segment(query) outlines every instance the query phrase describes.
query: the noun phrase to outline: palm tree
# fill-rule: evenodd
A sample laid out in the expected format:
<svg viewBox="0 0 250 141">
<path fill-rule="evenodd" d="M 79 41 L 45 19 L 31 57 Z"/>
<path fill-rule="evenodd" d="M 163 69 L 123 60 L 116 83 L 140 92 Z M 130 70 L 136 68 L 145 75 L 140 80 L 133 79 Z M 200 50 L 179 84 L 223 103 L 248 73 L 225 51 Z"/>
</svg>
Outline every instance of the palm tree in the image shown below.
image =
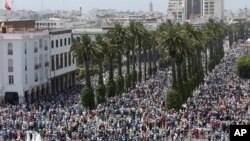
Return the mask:
<svg viewBox="0 0 250 141">
<path fill-rule="evenodd" d="M 73 40 L 73 43 L 71 47 L 71 51 L 73 52 L 74 57 L 79 58 L 77 59 L 82 59 L 82 63 L 83 61 L 85 66 L 86 72 L 85 78 L 86 80 L 86 84 L 84 88 L 81 93 L 81 101 L 83 105 L 92 109 L 95 107 L 95 103 L 94 94 L 91 84 L 90 77 L 90 72 L 89 68 L 90 66 L 90 62 L 94 54 L 93 42 L 92 44 L 91 39 L 87 34 L 85 34 L 81 36 L 80 40 Z"/>
<path fill-rule="evenodd" d="M 115 96 L 116 92 L 116 87 L 113 77 L 114 79 L 114 68 L 113 63 L 115 62 L 113 62 L 115 57 L 116 57 L 117 52 L 119 51 L 117 47 L 112 41 L 111 38 L 112 40 L 112 32 L 108 32 L 107 35 L 108 39 L 106 39 L 103 43 L 103 51 L 109 63 L 109 79 L 107 85 L 107 96 L 110 97 Z"/>
<path fill-rule="evenodd" d="M 180 26 L 168 21 L 166 31 L 162 31 L 160 34 L 160 40 L 162 49 L 165 53 L 165 54 L 169 56 L 171 60 L 172 74 L 173 84 L 172 82 L 173 87 L 177 87 L 177 81 L 179 86 L 182 84 L 181 65 L 185 51 L 186 43 L 188 42 L 186 32 L 180 28 L 178 27 Z M 176 73 L 176 65 L 177 67 L 177 76 Z M 178 82 L 177 80 L 178 77 Z"/>
<path fill-rule="evenodd" d="M 136 23 L 134 21 L 130 21 L 129 25 L 128 30 L 130 34 L 128 42 L 131 44 L 132 60 L 132 66 L 133 70 L 131 74 L 132 85 L 133 87 L 134 88 L 136 84 L 137 78 L 136 63 L 136 56 L 135 56 L 137 48 L 136 43 Z"/>
<path fill-rule="evenodd" d="M 94 54 L 95 58 L 97 58 L 98 65 L 99 69 L 98 73 L 99 75 L 98 86 L 96 88 L 96 97 L 97 103 L 100 103 L 105 102 L 106 94 L 106 88 L 104 84 L 103 77 L 103 62 L 105 58 L 103 57 L 105 57 L 104 50 L 104 36 L 100 34 L 98 34 L 95 36 L 96 42 L 94 46 L 95 51 Z"/>
<path fill-rule="evenodd" d="M 143 42 L 143 38 L 145 34 L 146 31 L 142 23 L 138 22 L 131 22 L 130 27 L 132 33 L 135 37 L 136 41 L 136 43 L 138 46 L 138 50 L 137 55 L 138 53 L 139 70 L 138 75 L 139 75 L 138 79 L 140 83 L 142 78 L 141 62 L 142 61 L 141 54 Z"/>
<path fill-rule="evenodd" d="M 80 40 L 73 40 L 73 44 L 72 45 L 71 50 L 73 53 L 74 57 L 78 58 L 76 59 L 81 59 L 83 60 L 79 62 L 84 62 L 84 64 L 86 71 L 86 86 L 91 87 L 90 74 L 90 63 L 92 58 L 94 54 L 93 42 L 92 44 L 91 39 L 87 34 L 83 34 L 85 35 L 82 35 Z"/>
<path fill-rule="evenodd" d="M 122 72 L 122 63 L 123 53 L 125 49 L 125 39 L 126 33 L 125 28 L 123 28 L 122 24 L 118 23 L 116 23 L 114 29 L 113 28 L 110 32 L 111 39 L 112 41 L 116 46 L 117 55 L 116 56 L 118 64 L 118 76 L 116 81 L 117 83 L 117 93 L 119 93 L 119 95 L 124 88 L 124 80 Z"/>
</svg>

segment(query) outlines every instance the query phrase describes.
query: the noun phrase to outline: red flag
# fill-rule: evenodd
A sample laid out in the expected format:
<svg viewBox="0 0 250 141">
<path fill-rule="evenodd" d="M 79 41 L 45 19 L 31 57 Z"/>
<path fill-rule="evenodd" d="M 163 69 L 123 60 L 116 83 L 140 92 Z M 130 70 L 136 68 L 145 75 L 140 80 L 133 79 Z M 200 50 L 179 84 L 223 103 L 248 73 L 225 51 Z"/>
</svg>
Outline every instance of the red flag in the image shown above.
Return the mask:
<svg viewBox="0 0 250 141">
<path fill-rule="evenodd" d="M 7 0 L 5 0 L 5 2 L 4 6 L 6 10 L 11 10 L 11 7 Z"/>
</svg>

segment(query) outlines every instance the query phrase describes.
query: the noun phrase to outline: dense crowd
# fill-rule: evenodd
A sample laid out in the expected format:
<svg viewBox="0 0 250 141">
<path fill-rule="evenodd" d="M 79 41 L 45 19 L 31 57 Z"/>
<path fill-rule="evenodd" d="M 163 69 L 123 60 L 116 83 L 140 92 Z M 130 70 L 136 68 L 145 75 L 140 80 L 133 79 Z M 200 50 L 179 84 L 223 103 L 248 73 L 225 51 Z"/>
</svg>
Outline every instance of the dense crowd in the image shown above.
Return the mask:
<svg viewBox="0 0 250 141">
<path fill-rule="evenodd" d="M 109 99 L 104 104 L 99 104 L 96 110 L 89 110 L 79 105 L 79 95 L 82 85 L 78 85 L 65 92 L 57 96 L 52 96 L 45 100 L 37 101 L 31 104 L 9 105 L 2 106 L 0 109 L 0 140 L 34 140 L 34 138 L 40 138 L 46 141 L 69 141 L 73 140 L 100 141 L 126 141 L 157 140 L 164 141 L 169 139 L 176 140 L 183 140 L 188 137 L 197 138 L 202 138 L 228 140 L 228 125 L 233 124 L 250 124 L 250 99 L 245 90 L 244 84 L 249 84 L 248 80 L 240 80 L 236 74 L 235 61 L 243 52 L 240 48 L 230 50 L 212 72 L 206 76 L 204 84 L 200 86 L 186 102 L 181 110 L 177 111 L 172 110 L 166 111 L 163 105 L 165 94 L 168 89 L 171 85 L 170 79 L 171 73 L 169 70 L 160 71 L 149 80 L 136 86 L 132 91 Z"/>
</svg>

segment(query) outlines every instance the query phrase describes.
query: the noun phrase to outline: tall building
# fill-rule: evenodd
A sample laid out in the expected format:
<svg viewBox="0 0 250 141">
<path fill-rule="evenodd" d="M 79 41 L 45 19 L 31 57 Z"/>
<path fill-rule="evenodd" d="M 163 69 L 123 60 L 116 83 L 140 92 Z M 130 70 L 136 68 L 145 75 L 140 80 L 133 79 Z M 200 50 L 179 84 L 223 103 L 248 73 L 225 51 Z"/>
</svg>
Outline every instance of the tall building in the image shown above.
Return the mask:
<svg viewBox="0 0 250 141">
<path fill-rule="evenodd" d="M 202 15 L 202 0 L 185 0 L 185 7 L 186 19 L 191 19 L 199 17 Z"/>
<path fill-rule="evenodd" d="M 71 40 L 71 30 L 55 30 L 51 31 L 45 30 L 35 30 L 35 21 L 6 21 L 0 22 L 0 27 L 1 31 L 0 36 L 0 62 L 1 66 L 0 73 L 0 103 L 22 103 L 43 97 L 51 93 L 51 91 L 60 91 L 71 86 L 75 83 L 75 76 L 76 64 L 70 52 Z"/>
<path fill-rule="evenodd" d="M 167 13 L 168 11 L 168 16 L 169 16 L 174 20 L 184 20 L 185 18 L 185 0 L 169 0 L 168 8 Z"/>
<path fill-rule="evenodd" d="M 224 0 L 203 0 L 203 16 L 208 17 L 206 18 L 210 18 L 223 19 L 224 17 Z"/>
<path fill-rule="evenodd" d="M 153 12 L 153 4 L 151 0 L 149 6 L 149 11 L 152 12 Z"/>
</svg>

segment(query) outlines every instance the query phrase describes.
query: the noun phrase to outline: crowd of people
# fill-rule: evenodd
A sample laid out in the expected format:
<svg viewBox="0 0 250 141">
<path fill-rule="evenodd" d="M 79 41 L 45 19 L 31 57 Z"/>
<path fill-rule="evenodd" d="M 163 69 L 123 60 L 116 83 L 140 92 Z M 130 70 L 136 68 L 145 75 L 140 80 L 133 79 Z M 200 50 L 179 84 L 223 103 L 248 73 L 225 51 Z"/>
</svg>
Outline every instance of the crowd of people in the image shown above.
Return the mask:
<svg viewBox="0 0 250 141">
<path fill-rule="evenodd" d="M 239 79 L 236 74 L 235 61 L 238 57 L 244 53 L 239 47 L 228 51 L 225 56 L 212 72 L 206 76 L 204 84 L 199 87 L 187 101 L 179 111 L 171 110 L 165 110 L 163 105 L 166 91 L 171 87 L 171 74 L 170 69 L 160 71 L 146 82 L 139 84 L 131 91 L 109 99 L 104 103 L 98 105 L 96 110 L 90 110 L 79 105 L 79 92 L 84 85 L 80 84 L 56 96 L 51 96 L 47 99 L 34 102 L 29 104 L 11 105 L 5 105 L 0 107 L 0 141 L 15 140 L 26 140 L 35 141 L 38 137 L 45 141 L 140 141 L 150 141 L 183 140 L 186 138 L 206 138 L 210 140 L 214 139 L 227 140 L 229 131 L 229 125 L 236 124 L 250 124 L 250 100 L 249 96 L 245 90 L 244 84 L 249 84 L 248 80 Z"/>
</svg>

